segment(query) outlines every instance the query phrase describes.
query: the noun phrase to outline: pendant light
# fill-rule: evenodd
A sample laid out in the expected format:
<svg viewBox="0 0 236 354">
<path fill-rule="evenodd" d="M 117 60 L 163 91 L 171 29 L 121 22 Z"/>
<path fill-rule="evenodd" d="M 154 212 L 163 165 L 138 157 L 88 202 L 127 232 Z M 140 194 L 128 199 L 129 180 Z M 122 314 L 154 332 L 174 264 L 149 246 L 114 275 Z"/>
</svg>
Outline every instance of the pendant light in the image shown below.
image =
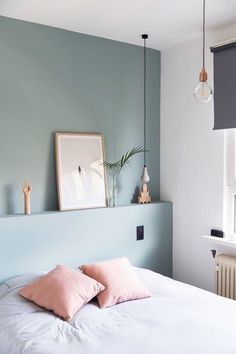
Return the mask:
<svg viewBox="0 0 236 354">
<path fill-rule="evenodd" d="M 198 102 L 206 103 L 209 102 L 213 94 L 212 91 L 211 87 L 208 85 L 207 80 L 207 72 L 205 68 L 205 0 L 203 0 L 203 29 L 202 27 L 203 33 L 202 49 L 203 61 L 202 68 L 199 77 L 199 84 L 195 90 L 194 92 L 194 96 Z"/>
<path fill-rule="evenodd" d="M 144 72 L 144 102 L 143 100 L 144 106 L 144 124 L 143 128 L 144 136 L 144 163 L 143 172 L 141 178 L 142 184 L 147 183 L 151 180 L 150 179 L 147 168 L 146 161 L 146 134 L 147 136 L 146 128 L 147 124 L 146 123 L 146 40 L 148 39 L 148 35 L 146 34 L 142 34 L 142 36 L 141 36 L 144 41 L 143 54 L 144 70 L 143 74 Z"/>
</svg>

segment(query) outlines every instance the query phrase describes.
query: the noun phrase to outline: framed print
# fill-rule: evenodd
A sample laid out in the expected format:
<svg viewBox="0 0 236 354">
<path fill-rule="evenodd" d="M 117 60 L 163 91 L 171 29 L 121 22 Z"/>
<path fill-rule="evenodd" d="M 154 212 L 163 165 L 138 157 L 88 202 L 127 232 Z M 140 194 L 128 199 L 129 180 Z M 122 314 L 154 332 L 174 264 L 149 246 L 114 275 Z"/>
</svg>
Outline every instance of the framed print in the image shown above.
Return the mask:
<svg viewBox="0 0 236 354">
<path fill-rule="evenodd" d="M 91 133 L 55 133 L 55 140 L 56 165 L 57 173 L 57 182 L 59 207 L 60 211 L 89 208 L 106 207 L 107 203 L 106 182 L 104 166 L 104 146 L 103 137 L 101 134 Z"/>
</svg>

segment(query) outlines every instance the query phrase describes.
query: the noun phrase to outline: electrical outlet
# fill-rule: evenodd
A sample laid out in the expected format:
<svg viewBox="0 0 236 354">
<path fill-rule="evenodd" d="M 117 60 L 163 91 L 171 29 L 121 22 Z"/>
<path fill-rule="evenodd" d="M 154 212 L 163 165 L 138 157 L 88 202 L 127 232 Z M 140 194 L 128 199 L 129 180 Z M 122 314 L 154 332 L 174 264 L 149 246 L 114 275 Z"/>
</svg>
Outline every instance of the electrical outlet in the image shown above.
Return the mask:
<svg viewBox="0 0 236 354">
<path fill-rule="evenodd" d="M 136 229 L 136 235 L 137 241 L 145 239 L 144 238 L 144 227 L 143 225 L 141 226 L 137 226 Z"/>
</svg>

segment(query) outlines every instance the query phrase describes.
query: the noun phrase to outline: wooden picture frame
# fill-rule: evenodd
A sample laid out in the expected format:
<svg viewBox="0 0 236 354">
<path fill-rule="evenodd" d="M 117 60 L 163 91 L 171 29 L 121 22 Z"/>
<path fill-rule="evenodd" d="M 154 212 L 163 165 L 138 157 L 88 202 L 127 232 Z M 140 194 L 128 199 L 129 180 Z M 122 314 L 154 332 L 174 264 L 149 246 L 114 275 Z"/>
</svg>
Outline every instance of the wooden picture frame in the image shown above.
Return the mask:
<svg viewBox="0 0 236 354">
<path fill-rule="evenodd" d="M 55 135 L 55 146 L 56 164 L 57 184 L 59 211 L 92 208 L 107 207 L 107 187 L 104 163 L 104 139 L 102 134 L 94 133 L 77 133 L 57 132 Z"/>
</svg>

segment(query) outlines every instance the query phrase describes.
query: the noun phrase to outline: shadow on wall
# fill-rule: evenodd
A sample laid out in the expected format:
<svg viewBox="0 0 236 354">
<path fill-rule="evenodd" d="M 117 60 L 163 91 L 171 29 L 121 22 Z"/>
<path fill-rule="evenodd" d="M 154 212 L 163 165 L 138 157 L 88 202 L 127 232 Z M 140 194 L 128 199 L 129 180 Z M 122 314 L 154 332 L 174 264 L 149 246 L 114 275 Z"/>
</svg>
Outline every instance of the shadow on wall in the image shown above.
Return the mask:
<svg viewBox="0 0 236 354">
<path fill-rule="evenodd" d="M 47 168 L 46 172 L 45 193 L 45 199 L 44 197 L 45 203 L 44 210 L 58 210 L 57 189 L 56 172 L 55 151 L 55 146 L 54 141 L 55 137 L 55 133 L 51 133 L 50 136 L 50 142 L 49 146 Z"/>
<path fill-rule="evenodd" d="M 5 210 L 6 214 L 13 214 L 15 210 L 14 209 L 14 195 L 13 186 L 9 184 L 3 187 L 3 194 L 5 202 Z"/>
<path fill-rule="evenodd" d="M 131 198 L 131 203 L 137 203 L 137 199 L 139 194 L 139 186 L 136 186 L 134 191 L 132 199 Z"/>
</svg>

